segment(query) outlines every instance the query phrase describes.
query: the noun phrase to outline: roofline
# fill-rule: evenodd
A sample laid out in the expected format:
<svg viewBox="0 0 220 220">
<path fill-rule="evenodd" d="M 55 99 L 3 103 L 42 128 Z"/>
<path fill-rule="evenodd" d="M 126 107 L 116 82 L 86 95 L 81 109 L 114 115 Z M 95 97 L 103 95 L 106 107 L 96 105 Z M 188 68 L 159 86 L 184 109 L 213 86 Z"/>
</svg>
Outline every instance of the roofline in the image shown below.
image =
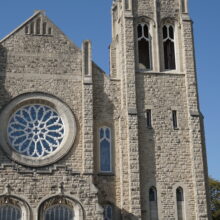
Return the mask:
<svg viewBox="0 0 220 220">
<path fill-rule="evenodd" d="M 2 39 L 1 38 L 0 43 L 4 42 L 4 41 L 14 34 L 16 32 L 19 30 L 27 23 L 35 17 L 41 13 L 42 13 L 44 12 L 40 10 L 36 10 L 33 15 L 24 22 L 19 26 L 7 35 Z"/>
</svg>

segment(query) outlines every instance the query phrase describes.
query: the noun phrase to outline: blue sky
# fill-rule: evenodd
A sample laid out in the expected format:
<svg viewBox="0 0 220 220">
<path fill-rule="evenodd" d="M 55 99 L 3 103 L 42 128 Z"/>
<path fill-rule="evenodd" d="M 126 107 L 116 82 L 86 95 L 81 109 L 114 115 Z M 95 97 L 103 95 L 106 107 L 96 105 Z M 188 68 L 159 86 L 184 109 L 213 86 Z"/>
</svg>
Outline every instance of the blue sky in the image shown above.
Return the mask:
<svg viewBox="0 0 220 220">
<path fill-rule="evenodd" d="M 111 19 L 110 14 L 111 0 L 68 0 L 64 1 L 56 0 L 8 0 L 1 2 L 0 25 L 0 38 L 2 38 L 23 22 L 33 14 L 34 10 L 39 9 L 45 10 L 49 18 L 76 44 L 80 47 L 83 40 L 88 39 L 92 40 L 93 50 L 93 58 L 97 64 L 107 72 L 109 72 L 109 52 L 108 47 L 111 41 Z M 220 180 L 220 129 L 218 125 L 220 125 L 220 116 L 219 118 L 220 103 L 219 99 L 220 93 L 220 87 L 218 83 L 220 82 L 220 75 L 218 65 L 220 62 L 220 55 L 219 57 L 220 45 L 219 41 L 220 31 L 219 25 L 220 17 L 220 0 L 207 1 L 201 0 L 189 0 L 190 14 L 194 22 L 194 27 L 196 54 L 197 67 L 199 86 L 199 90 L 200 104 L 202 112 L 205 117 L 206 145 L 208 158 L 209 174 L 213 177 Z"/>
</svg>

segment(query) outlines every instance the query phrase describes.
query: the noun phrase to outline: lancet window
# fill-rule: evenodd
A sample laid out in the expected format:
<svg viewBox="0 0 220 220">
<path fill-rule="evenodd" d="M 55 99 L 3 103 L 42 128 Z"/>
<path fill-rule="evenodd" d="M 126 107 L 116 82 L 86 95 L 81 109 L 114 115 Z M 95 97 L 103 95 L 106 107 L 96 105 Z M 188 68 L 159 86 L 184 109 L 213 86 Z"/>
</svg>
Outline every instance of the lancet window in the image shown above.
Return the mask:
<svg viewBox="0 0 220 220">
<path fill-rule="evenodd" d="M 103 172 L 111 172 L 112 170 L 112 159 L 111 138 L 111 129 L 108 127 L 103 127 L 99 129 L 99 144 L 100 150 L 99 148 L 100 156 L 100 171 Z"/>
<path fill-rule="evenodd" d="M 176 69 L 175 52 L 175 42 L 174 29 L 173 25 L 169 24 L 167 24 L 163 26 L 163 31 L 162 29 L 163 35 L 163 40 L 164 58 L 164 66 L 165 70 L 172 70 Z"/>
<path fill-rule="evenodd" d="M 137 27 L 138 43 L 138 50 L 139 68 L 142 69 L 151 69 L 151 39 L 149 31 L 149 27 L 148 24 L 144 23 L 139 23 Z"/>
<path fill-rule="evenodd" d="M 150 214 L 150 219 L 153 220 L 158 220 L 158 213 L 157 198 L 157 191 L 155 187 L 151 187 L 149 190 L 149 200 L 150 208 L 149 206 Z"/>
</svg>

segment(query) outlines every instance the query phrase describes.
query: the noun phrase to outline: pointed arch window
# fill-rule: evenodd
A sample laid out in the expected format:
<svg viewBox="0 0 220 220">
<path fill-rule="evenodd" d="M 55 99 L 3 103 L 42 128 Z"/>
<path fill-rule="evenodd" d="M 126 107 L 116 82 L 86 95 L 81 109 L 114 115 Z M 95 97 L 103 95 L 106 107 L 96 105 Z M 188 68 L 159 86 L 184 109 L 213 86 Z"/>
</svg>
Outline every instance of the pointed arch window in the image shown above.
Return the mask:
<svg viewBox="0 0 220 220">
<path fill-rule="evenodd" d="M 113 220 L 113 209 L 111 205 L 105 205 L 104 208 L 104 220 Z"/>
<path fill-rule="evenodd" d="M 48 208 L 45 213 L 44 218 L 44 220 L 75 220 L 74 216 L 75 216 L 73 209 L 66 205 L 55 205 L 53 206 Z"/>
<path fill-rule="evenodd" d="M 157 191 L 155 187 L 151 187 L 149 190 L 149 200 L 150 208 L 149 206 L 150 210 L 150 219 L 153 220 L 158 220 L 158 212 L 157 197 Z"/>
<path fill-rule="evenodd" d="M 184 196 L 182 187 L 178 187 L 176 190 L 176 194 L 177 208 L 177 212 L 178 220 L 185 220 L 184 207 Z"/>
<path fill-rule="evenodd" d="M 34 24 L 33 21 L 30 25 L 30 34 L 34 34 Z"/>
<path fill-rule="evenodd" d="M 21 220 L 21 209 L 18 207 L 14 205 L 8 204 L 4 204 L 6 205 L 1 205 L 0 208 L 0 220 Z"/>
<path fill-rule="evenodd" d="M 41 26 L 41 20 L 39 17 L 36 22 L 36 34 L 39 35 L 40 34 Z"/>
<path fill-rule="evenodd" d="M 100 171 L 103 172 L 112 172 L 112 157 L 111 140 L 111 129 L 108 127 L 103 127 L 99 129 L 99 144 L 100 150 L 99 148 L 100 156 Z"/>
<path fill-rule="evenodd" d="M 151 39 L 149 31 L 149 27 L 148 24 L 144 23 L 139 23 L 137 27 L 138 43 L 138 58 L 139 68 L 142 69 L 148 69 L 148 70 L 152 68 L 151 61 Z"/>
<path fill-rule="evenodd" d="M 165 24 L 167 25 L 164 25 L 162 30 L 163 34 L 163 40 L 164 58 L 164 66 L 165 70 L 172 70 L 176 69 L 175 52 L 175 47 L 174 26 L 170 24 Z"/>
</svg>

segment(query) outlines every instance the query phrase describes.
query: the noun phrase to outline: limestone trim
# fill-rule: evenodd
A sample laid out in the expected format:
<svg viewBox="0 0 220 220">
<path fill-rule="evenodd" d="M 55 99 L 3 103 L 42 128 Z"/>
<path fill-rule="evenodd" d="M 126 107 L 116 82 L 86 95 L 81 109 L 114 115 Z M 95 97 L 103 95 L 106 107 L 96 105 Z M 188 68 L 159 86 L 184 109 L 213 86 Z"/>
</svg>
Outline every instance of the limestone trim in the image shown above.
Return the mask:
<svg viewBox="0 0 220 220">
<path fill-rule="evenodd" d="M 35 92 L 37 93 L 28 93 L 20 95 L 15 98 L 1 111 L 0 118 L 2 125 L 0 129 L 0 144 L 3 150 L 7 155 L 11 159 L 23 165 L 34 167 L 38 167 L 47 165 L 55 162 L 62 158 L 65 154 L 66 155 L 73 145 L 76 135 L 77 130 L 74 116 L 69 107 L 57 98 L 51 95 L 43 93 Z M 13 150 L 9 143 L 7 139 L 7 130 L 8 122 L 12 114 L 19 108 L 28 104 L 45 104 L 49 106 L 58 112 L 63 122 L 64 126 L 65 134 L 61 143 L 58 150 L 44 157 L 40 158 L 36 158 L 23 155 Z"/>
</svg>

